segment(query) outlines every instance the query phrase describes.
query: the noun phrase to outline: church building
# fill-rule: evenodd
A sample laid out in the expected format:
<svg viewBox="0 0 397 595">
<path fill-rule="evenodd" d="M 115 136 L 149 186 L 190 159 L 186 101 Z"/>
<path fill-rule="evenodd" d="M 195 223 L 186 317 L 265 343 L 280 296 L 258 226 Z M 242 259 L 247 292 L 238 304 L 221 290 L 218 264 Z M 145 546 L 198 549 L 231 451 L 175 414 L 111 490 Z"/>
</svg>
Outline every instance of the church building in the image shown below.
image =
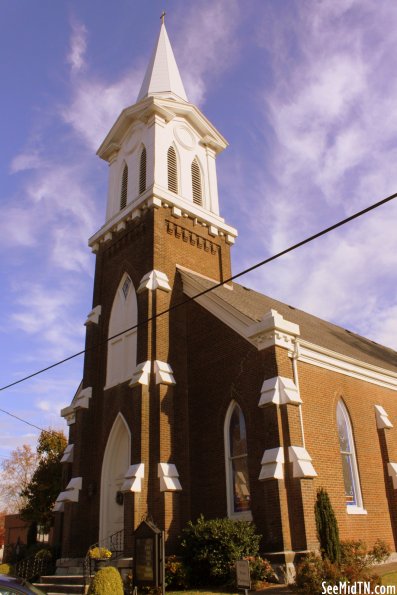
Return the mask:
<svg viewBox="0 0 397 595">
<path fill-rule="evenodd" d="M 65 486 L 54 507 L 62 530 L 62 558 L 83 558 L 90 545 L 117 535 L 125 556 L 132 556 L 133 532 L 147 515 L 166 533 L 166 552 L 173 553 L 184 524 L 202 514 L 207 518 L 225 517 L 253 521 L 262 537 L 261 554 L 272 562 L 289 568 L 301 553 L 318 547 L 314 514 L 315 495 L 320 486 L 328 490 L 343 539 L 364 539 L 369 546 L 382 537 L 395 552 L 397 535 L 397 353 L 353 333 L 231 281 L 231 250 L 238 232 L 222 218 L 218 198 L 216 158 L 228 145 L 224 137 L 195 105 L 189 102 L 163 22 L 137 101 L 122 111 L 98 150 L 98 156 L 110 165 L 106 221 L 88 242 L 96 256 L 93 307 L 86 320 L 86 348 L 83 379 L 70 405 L 61 411 L 69 426 L 69 443 L 63 457 Z"/>
</svg>

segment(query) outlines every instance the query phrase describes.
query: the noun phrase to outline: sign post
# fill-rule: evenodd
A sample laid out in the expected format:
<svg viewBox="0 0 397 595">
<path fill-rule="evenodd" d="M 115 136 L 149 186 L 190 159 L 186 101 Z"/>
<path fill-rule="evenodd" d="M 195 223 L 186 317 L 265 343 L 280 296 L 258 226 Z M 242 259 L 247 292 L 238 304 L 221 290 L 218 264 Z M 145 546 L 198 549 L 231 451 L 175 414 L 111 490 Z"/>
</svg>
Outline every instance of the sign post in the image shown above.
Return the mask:
<svg viewBox="0 0 397 595">
<path fill-rule="evenodd" d="M 134 533 L 133 586 L 136 587 L 140 586 L 151 587 L 157 587 L 161 586 L 163 593 L 165 588 L 164 575 L 164 541 L 163 534 L 154 523 L 149 520 L 143 520 Z"/>
<path fill-rule="evenodd" d="M 245 595 L 248 595 L 248 591 L 251 587 L 250 571 L 249 564 L 249 560 L 240 560 L 236 562 L 236 569 L 237 589 L 244 589 Z"/>
</svg>

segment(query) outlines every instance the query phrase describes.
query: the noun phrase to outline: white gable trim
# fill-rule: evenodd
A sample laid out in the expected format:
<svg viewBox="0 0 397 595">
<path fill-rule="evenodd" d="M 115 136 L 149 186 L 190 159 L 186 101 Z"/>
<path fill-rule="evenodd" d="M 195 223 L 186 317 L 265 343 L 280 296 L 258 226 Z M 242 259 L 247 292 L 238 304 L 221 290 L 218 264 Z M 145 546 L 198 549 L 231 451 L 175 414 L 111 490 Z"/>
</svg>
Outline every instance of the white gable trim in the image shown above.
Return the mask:
<svg viewBox="0 0 397 595">
<path fill-rule="evenodd" d="M 195 301 L 241 336 L 252 344 L 259 350 L 274 345 L 288 349 L 291 353 L 297 343 L 299 343 L 298 361 L 307 363 L 393 390 L 397 392 L 397 373 L 330 350 L 299 338 L 299 326 L 286 320 L 275 310 L 270 310 L 263 316 L 261 321 L 255 322 L 249 317 L 239 311 L 213 292 L 208 293 L 195 299 Z M 184 275 L 182 271 L 183 291 L 189 297 L 193 297 L 205 289 L 199 279 Z"/>
<path fill-rule="evenodd" d="M 314 344 L 300 339 L 299 342 L 299 352 L 298 361 L 308 363 L 323 368 L 370 383 L 397 391 L 397 373 L 372 365 Z"/>
</svg>

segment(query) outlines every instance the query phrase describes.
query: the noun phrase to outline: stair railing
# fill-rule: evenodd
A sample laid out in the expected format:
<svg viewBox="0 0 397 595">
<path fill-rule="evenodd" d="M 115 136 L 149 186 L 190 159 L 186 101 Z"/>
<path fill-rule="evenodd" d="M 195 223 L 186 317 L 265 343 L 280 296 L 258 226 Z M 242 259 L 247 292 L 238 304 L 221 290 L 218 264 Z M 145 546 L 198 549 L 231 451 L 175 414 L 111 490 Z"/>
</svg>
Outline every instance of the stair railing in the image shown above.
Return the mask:
<svg viewBox="0 0 397 595">
<path fill-rule="evenodd" d="M 112 534 L 103 540 L 93 544 L 89 547 L 83 563 L 84 586 L 85 590 L 89 583 L 93 574 L 94 562 L 90 555 L 90 551 L 94 548 L 107 548 L 112 554 L 109 559 L 110 563 L 115 560 L 123 556 L 124 552 L 124 530 L 120 530 Z"/>
<path fill-rule="evenodd" d="M 31 582 L 39 578 L 40 576 L 48 574 L 53 574 L 54 570 L 54 561 L 51 555 L 49 556 L 45 556 L 34 554 L 15 563 L 14 571 L 16 576 Z"/>
</svg>

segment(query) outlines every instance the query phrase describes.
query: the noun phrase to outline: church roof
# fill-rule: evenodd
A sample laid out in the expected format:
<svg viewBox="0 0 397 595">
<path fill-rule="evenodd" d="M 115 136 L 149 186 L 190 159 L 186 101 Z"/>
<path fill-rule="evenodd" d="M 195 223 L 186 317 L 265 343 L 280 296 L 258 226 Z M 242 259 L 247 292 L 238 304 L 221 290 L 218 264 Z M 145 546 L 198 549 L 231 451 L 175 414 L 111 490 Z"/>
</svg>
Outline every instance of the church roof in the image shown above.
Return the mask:
<svg viewBox="0 0 397 595">
<path fill-rule="evenodd" d="M 397 373 L 397 352 L 341 327 L 277 300 L 236 283 L 232 283 L 215 289 L 201 299 L 200 303 L 205 306 L 204 301 L 207 296 L 213 296 L 221 300 L 235 312 L 246 317 L 254 323 L 260 321 L 264 315 L 272 309 L 276 310 L 288 321 L 299 325 L 300 331 L 300 339 L 319 346 L 326 349 L 377 367 Z M 189 279 L 193 280 L 198 293 L 200 287 L 204 290 L 216 285 L 215 282 L 189 271 L 180 270 L 184 283 Z"/>
<path fill-rule="evenodd" d="M 164 23 L 162 23 L 159 36 L 146 72 L 137 100 L 138 101 L 150 95 L 157 94 L 173 94 L 184 101 L 188 101 L 179 71 L 170 42 Z"/>
</svg>

